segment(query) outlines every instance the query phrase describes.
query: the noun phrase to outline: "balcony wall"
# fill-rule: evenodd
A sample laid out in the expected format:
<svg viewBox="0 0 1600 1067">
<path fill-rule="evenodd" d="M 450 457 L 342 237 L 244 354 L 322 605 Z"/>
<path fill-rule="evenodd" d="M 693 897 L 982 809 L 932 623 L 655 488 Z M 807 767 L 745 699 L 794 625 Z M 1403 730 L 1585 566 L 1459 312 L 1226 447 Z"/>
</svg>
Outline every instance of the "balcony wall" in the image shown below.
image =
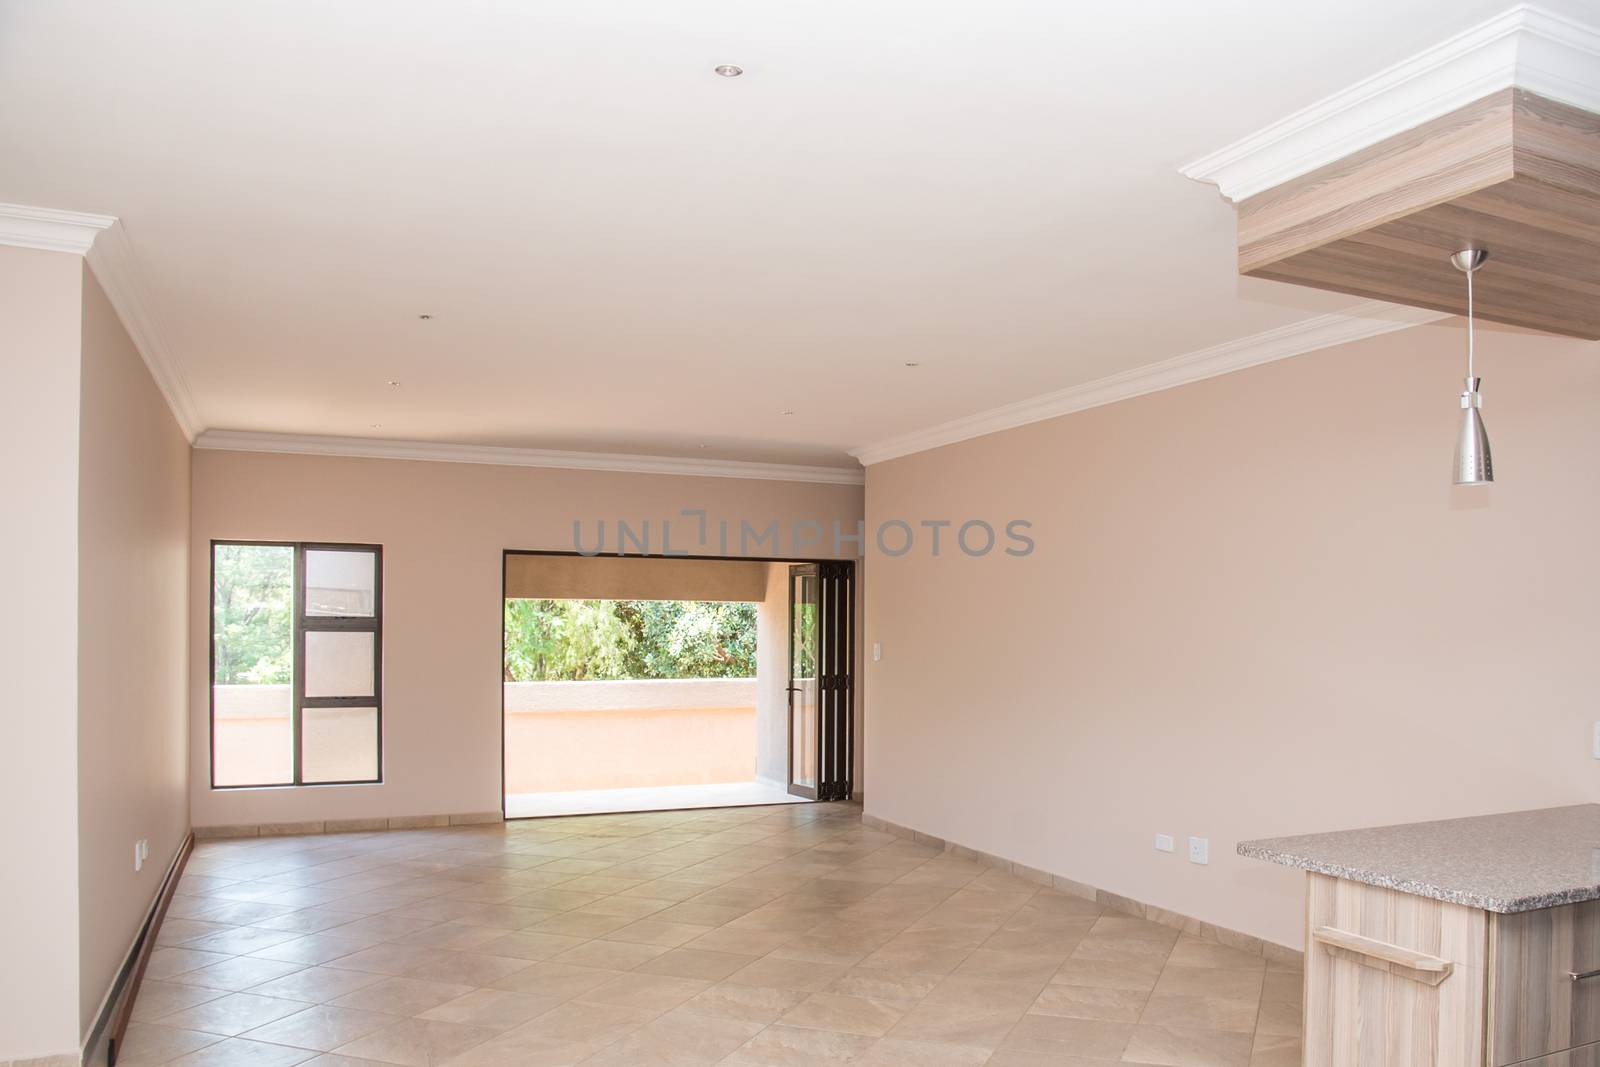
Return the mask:
<svg viewBox="0 0 1600 1067">
<path fill-rule="evenodd" d="M 506 793 L 512 793 L 743 782 L 756 778 L 756 679 L 715 679 L 505 683 Z"/>
</svg>

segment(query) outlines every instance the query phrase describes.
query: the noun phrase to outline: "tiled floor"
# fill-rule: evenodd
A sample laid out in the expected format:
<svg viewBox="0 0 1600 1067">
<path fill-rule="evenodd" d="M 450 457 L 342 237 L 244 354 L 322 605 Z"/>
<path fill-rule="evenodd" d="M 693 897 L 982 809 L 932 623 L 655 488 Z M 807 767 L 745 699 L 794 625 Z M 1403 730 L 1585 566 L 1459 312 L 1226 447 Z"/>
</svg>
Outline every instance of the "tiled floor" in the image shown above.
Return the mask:
<svg viewBox="0 0 1600 1067">
<path fill-rule="evenodd" d="M 814 805 L 543 820 L 490 827 L 201 843 L 191 861 L 150 964 L 120 1064 L 359 1067 L 368 1062 L 416 1067 L 502 1067 L 829 1064 L 1024 1067 L 1084 1067 L 1111 1062 L 1219 1067 L 1299 1064 L 1299 974 L 1270 967 L 1257 957 L 1196 940 L 924 846 L 862 828 L 856 806 Z"/>
<path fill-rule="evenodd" d="M 730 783 L 512 794 L 506 797 L 506 813 L 509 818 L 544 817 L 563 815 L 674 810 L 681 809 L 811 803 L 803 798 L 790 795 L 783 789 L 760 781 Z"/>
</svg>

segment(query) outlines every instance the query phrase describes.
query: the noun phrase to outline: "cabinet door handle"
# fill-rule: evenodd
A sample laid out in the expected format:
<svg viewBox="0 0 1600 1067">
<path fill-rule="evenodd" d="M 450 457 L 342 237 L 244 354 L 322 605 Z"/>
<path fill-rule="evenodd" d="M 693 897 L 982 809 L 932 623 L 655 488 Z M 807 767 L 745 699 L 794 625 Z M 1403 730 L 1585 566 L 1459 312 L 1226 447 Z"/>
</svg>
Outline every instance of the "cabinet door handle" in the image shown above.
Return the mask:
<svg viewBox="0 0 1600 1067">
<path fill-rule="evenodd" d="M 1584 972 L 1569 972 L 1569 977 L 1574 983 L 1596 977 L 1600 977 L 1600 970 L 1592 970 Z"/>
</svg>

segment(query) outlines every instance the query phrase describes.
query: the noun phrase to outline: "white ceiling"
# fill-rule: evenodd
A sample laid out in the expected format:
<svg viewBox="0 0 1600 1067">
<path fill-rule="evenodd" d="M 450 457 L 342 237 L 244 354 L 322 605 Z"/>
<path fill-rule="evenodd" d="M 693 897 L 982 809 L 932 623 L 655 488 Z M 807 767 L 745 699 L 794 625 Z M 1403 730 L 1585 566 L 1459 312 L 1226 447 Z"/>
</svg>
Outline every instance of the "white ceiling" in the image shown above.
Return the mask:
<svg viewBox="0 0 1600 1067">
<path fill-rule="evenodd" d="M 689 0 L 457 1 L 339 0 L 101 2 L 0 0 L 0 201 L 119 216 L 202 424 L 211 428 L 854 466 L 846 450 L 1349 306 L 1349 298 L 1235 277 L 1231 207 L 1177 167 L 1496 13 L 1507 0 L 1155 0 L 1094 5 L 1056 0 Z M 710 68 L 731 61 L 747 68 L 744 78 L 719 79 Z M 1600 0 L 1548 6 L 1592 16 Z"/>
</svg>

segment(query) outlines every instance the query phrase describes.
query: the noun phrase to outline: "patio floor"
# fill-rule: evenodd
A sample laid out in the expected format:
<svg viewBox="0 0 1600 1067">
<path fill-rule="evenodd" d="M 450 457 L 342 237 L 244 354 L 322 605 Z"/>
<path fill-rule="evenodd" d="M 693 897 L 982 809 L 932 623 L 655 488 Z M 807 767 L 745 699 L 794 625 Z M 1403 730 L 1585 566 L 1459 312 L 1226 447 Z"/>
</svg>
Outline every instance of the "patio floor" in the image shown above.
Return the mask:
<svg viewBox="0 0 1600 1067">
<path fill-rule="evenodd" d="M 506 797 L 506 818 L 519 818 L 724 807 L 809 803 L 803 798 L 791 795 L 781 788 L 762 782 L 749 782 L 511 794 Z"/>
</svg>

